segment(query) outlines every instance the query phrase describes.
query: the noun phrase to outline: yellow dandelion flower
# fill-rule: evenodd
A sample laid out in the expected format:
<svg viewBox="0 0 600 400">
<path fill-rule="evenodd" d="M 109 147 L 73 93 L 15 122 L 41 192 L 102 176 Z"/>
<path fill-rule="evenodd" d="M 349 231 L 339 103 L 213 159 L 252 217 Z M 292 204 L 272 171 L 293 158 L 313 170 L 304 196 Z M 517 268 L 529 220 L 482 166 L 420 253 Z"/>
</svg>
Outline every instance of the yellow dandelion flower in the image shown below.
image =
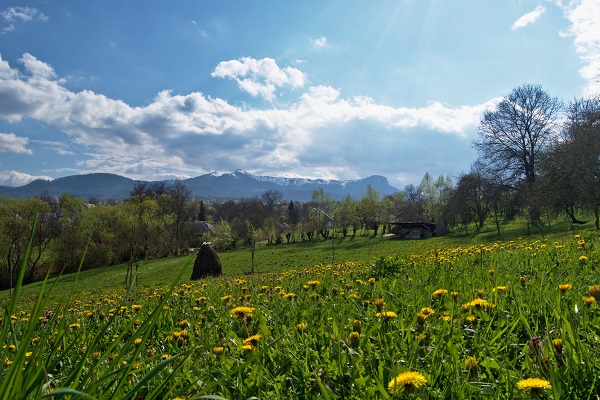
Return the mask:
<svg viewBox="0 0 600 400">
<path fill-rule="evenodd" d="M 589 287 L 589 292 L 591 296 L 592 296 L 597 300 L 599 300 L 600 298 L 600 285 L 594 285 Z"/>
<path fill-rule="evenodd" d="M 291 293 L 288 293 L 284 294 L 284 297 L 287 299 L 291 300 L 295 298 L 297 294 L 289 292 Z"/>
<path fill-rule="evenodd" d="M 471 356 L 465 360 L 465 369 L 472 371 L 472 370 L 476 370 L 478 367 L 478 363 L 475 357 Z"/>
<path fill-rule="evenodd" d="M 529 378 L 519 381 L 517 384 L 517 388 L 521 390 L 535 392 L 539 392 L 539 391 L 552 388 L 550 382 L 543 379 L 537 378 Z"/>
<path fill-rule="evenodd" d="M 166 360 L 170 357 L 169 354 L 164 353 L 164 354 L 161 355 L 161 360 Z"/>
<path fill-rule="evenodd" d="M 383 308 L 385 304 L 383 298 L 378 298 L 380 299 L 375 300 L 374 304 L 378 310 L 384 309 Z"/>
<path fill-rule="evenodd" d="M 448 290 L 444 289 L 436 289 L 432 294 L 433 297 L 441 297 L 448 294 Z"/>
<path fill-rule="evenodd" d="M 421 373 L 413 371 L 409 371 L 400 374 L 396 377 L 391 380 L 388 385 L 388 391 L 393 394 L 399 393 L 413 389 L 418 389 L 425 386 L 427 383 L 427 379 Z"/>
<path fill-rule="evenodd" d="M 352 299 L 356 299 L 355 300 L 360 298 L 358 294 L 354 293 L 352 293 L 348 295 L 348 298 Z"/>
<path fill-rule="evenodd" d="M 142 339 L 140 338 L 136 338 L 134 341 L 134 345 L 137 346 L 138 346 L 142 343 Z"/>
<path fill-rule="evenodd" d="M 499 292 L 506 292 L 507 290 L 507 286 L 498 286 L 493 289 L 493 290 Z"/>
<path fill-rule="evenodd" d="M 561 293 L 563 293 L 567 291 L 568 290 L 572 289 L 572 284 L 559 284 L 558 288 Z"/>
<path fill-rule="evenodd" d="M 220 347 L 217 347 L 213 348 L 213 353 L 218 356 L 222 355 L 222 354 L 224 351 L 224 347 L 218 346 Z"/>
<path fill-rule="evenodd" d="M 353 331 L 360 333 L 362 328 L 362 322 L 359 320 L 354 320 L 353 323 Z"/>
<path fill-rule="evenodd" d="M 591 296 L 589 297 L 584 297 L 583 300 L 586 304 L 587 306 L 591 306 L 592 304 L 596 302 L 596 301 L 595 297 Z"/>
<path fill-rule="evenodd" d="M 428 319 L 429 315 L 422 312 L 419 312 L 417 315 L 417 322 L 420 324 L 422 324 Z"/>
<path fill-rule="evenodd" d="M 480 308 L 487 308 L 489 307 L 489 303 L 484 299 L 478 298 L 469 303 L 470 308 L 471 307 Z"/>
<path fill-rule="evenodd" d="M 466 323 L 469 324 L 469 325 L 474 323 L 475 321 L 476 323 L 477 318 L 476 316 L 471 314 L 472 315 L 468 315 L 465 319 Z"/>
<path fill-rule="evenodd" d="M 235 308 L 230 311 L 230 314 L 234 317 L 239 319 L 242 318 L 247 317 L 251 317 L 256 309 L 252 307 L 241 306 Z"/>
<path fill-rule="evenodd" d="M 246 351 L 251 351 L 253 350 L 253 346 L 250 344 L 244 344 L 246 345 L 242 345 L 241 348 Z"/>
<path fill-rule="evenodd" d="M 559 338 L 552 340 L 552 344 L 554 348 L 557 353 L 561 353 L 564 345 L 563 342 L 563 340 Z"/>
<path fill-rule="evenodd" d="M 588 257 L 584 255 L 583 255 L 579 257 L 579 261 L 582 263 L 584 263 L 588 261 Z"/>
<path fill-rule="evenodd" d="M 398 315 L 394 312 L 390 311 L 384 311 L 376 314 L 377 317 L 386 320 L 384 319 L 389 319 L 394 318 Z"/>
<path fill-rule="evenodd" d="M 243 343 L 246 345 L 250 344 L 251 345 L 255 345 L 262 339 L 262 335 L 260 334 L 256 334 L 244 339 Z"/>
<path fill-rule="evenodd" d="M 428 316 L 435 313 L 435 310 L 429 307 L 423 307 L 420 312 Z"/>
<path fill-rule="evenodd" d="M 71 325 L 70 323 L 69 328 L 74 330 L 80 328 L 80 324 L 78 323 L 74 323 L 72 324 Z"/>
<path fill-rule="evenodd" d="M 354 331 L 352 332 L 351 332 L 349 337 L 350 339 L 351 346 L 355 348 L 359 346 L 360 339 L 360 335 L 358 332 Z"/>
<path fill-rule="evenodd" d="M 296 328 L 296 331 L 300 333 L 305 331 L 307 328 L 307 324 L 303 322 L 298 324 L 297 324 L 295 328 Z"/>
<path fill-rule="evenodd" d="M 321 283 L 317 280 L 315 280 L 307 282 L 307 285 L 313 288 L 314 288 L 320 284 Z"/>
<path fill-rule="evenodd" d="M 187 320 L 183 320 L 179 322 L 179 325 L 181 329 L 188 327 L 189 327 L 190 324 L 189 323 Z"/>
<path fill-rule="evenodd" d="M 132 304 L 132 308 L 134 311 L 138 311 L 141 310 L 142 306 L 143 305 L 135 304 L 133 306 Z"/>
</svg>

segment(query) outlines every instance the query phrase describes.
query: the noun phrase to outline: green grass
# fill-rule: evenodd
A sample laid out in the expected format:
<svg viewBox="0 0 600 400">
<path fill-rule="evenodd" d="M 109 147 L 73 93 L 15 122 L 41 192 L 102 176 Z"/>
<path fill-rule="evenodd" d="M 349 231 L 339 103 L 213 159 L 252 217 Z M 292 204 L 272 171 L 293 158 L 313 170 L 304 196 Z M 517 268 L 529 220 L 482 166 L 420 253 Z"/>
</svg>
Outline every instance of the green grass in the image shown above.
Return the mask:
<svg viewBox="0 0 600 400">
<path fill-rule="evenodd" d="M 523 223 L 514 222 L 504 227 L 500 237 L 489 227 L 481 231 L 468 234 L 455 234 L 421 240 L 401 240 L 385 239 L 380 236 L 374 237 L 370 234 L 343 238 L 339 235 L 334 239 L 325 240 L 299 241 L 290 244 L 268 245 L 264 242 L 258 244 L 255 256 L 255 268 L 258 273 L 278 273 L 291 269 L 309 267 L 320 264 L 324 265 L 349 261 L 367 263 L 382 256 L 420 254 L 430 250 L 460 247 L 468 247 L 474 244 L 491 243 L 497 240 L 507 241 L 526 237 L 530 239 L 542 238 L 541 234 L 537 232 L 527 235 Z M 126 264 L 121 264 L 81 272 L 74 286 L 75 274 L 64 275 L 59 278 L 54 293 L 62 293 L 72 289 L 76 293 L 87 291 L 96 292 L 109 289 L 125 288 Z M 149 287 L 173 283 L 175 272 L 189 260 L 189 256 L 142 261 L 138 271 L 138 287 Z M 223 267 L 224 275 L 230 277 L 241 276 L 251 270 L 251 258 L 250 249 L 241 245 L 240 249 L 223 252 L 219 254 Z M 573 233 L 564 221 L 559 221 L 553 225 L 552 231 L 544 232 L 544 237 L 551 241 L 557 240 Z M 22 288 L 22 298 L 36 297 L 43 282 L 26 285 Z M 592 228 L 592 223 L 576 227 L 577 231 L 585 231 Z M 191 266 L 183 275 L 184 282 L 188 280 L 191 273 Z M 10 296 L 10 290 L 0 292 L 0 299 Z"/>
<path fill-rule="evenodd" d="M 398 241 L 367 237 L 335 240 L 335 265 L 331 265 L 331 241 L 258 247 L 258 274 L 243 275 L 251 258 L 247 249 L 221 253 L 226 277 L 188 282 L 193 256 L 143 262 L 139 272 L 139 286 L 123 290 L 124 266 L 109 267 L 60 278 L 49 297 L 40 296 L 40 286 L 19 287 L 15 291 L 27 297 L 26 288 L 38 296 L 25 302 L 4 297 L 0 336 L 0 361 L 5 365 L 0 377 L 0 399 L 21 399 L 68 396 L 72 398 L 200 398 L 205 395 L 226 399 L 389 398 L 455 399 L 594 398 L 600 393 L 600 309 L 591 294 L 600 299 L 600 238 L 598 232 L 582 230 L 579 237 L 563 230 L 525 238 L 517 228 L 500 241 L 483 240 L 490 233 L 468 236 L 450 236 L 417 241 Z M 546 388 L 526 389 L 530 377 Z M 404 372 L 414 380 L 403 386 Z M 558 290 L 560 284 L 570 284 L 563 292 Z"/>
</svg>

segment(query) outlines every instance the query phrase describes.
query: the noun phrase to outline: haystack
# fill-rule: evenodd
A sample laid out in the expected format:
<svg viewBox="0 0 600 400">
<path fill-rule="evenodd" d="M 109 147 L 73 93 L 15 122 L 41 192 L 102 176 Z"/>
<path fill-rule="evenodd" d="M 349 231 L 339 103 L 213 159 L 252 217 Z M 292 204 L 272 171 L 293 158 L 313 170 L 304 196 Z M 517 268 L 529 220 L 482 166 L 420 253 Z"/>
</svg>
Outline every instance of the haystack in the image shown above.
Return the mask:
<svg viewBox="0 0 600 400">
<path fill-rule="evenodd" d="M 190 280 L 198 280 L 210 276 L 218 276 L 222 275 L 222 265 L 219 256 L 215 250 L 211 247 L 209 242 L 203 242 L 197 254 Z"/>
</svg>

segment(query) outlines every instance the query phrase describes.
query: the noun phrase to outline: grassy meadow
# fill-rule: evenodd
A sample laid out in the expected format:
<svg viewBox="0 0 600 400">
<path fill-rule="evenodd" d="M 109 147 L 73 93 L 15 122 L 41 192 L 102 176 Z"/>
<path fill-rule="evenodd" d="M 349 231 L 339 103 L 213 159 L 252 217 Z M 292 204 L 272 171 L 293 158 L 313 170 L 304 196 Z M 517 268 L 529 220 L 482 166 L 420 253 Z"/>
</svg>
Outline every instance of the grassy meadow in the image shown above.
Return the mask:
<svg viewBox="0 0 600 400">
<path fill-rule="evenodd" d="M 88 271 L 14 289 L 17 296 L 1 295 L 2 309 L 0 399 L 40 398 L 125 399 L 254 399 L 365 399 L 369 398 L 496 399 L 546 398 L 559 399 L 596 399 L 600 393 L 600 276 L 598 269 L 600 238 L 598 232 L 585 229 L 573 233 L 563 229 L 541 236 L 519 236 L 518 229 L 496 240 L 494 234 L 443 237 L 417 241 L 400 241 L 363 237 L 259 247 L 256 256 L 258 274 L 244 275 L 250 268 L 249 249 L 220 253 L 225 277 L 189 282 L 194 256 L 143 262 L 138 271 L 138 284 L 124 289 L 125 266 L 117 266 Z"/>
</svg>

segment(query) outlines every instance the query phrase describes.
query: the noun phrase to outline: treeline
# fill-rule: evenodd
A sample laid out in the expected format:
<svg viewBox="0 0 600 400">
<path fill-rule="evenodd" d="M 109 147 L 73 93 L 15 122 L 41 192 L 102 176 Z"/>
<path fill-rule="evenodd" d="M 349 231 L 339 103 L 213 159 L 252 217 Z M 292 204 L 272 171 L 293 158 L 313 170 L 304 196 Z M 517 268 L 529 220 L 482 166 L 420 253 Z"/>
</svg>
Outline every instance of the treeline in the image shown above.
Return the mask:
<svg viewBox="0 0 600 400">
<path fill-rule="evenodd" d="M 338 202 L 322 189 L 314 191 L 310 202 L 299 203 L 282 197 L 281 192 L 270 190 L 255 198 L 214 202 L 193 198 L 190 189 L 178 181 L 169 187 L 162 183 L 136 185 L 127 200 L 118 204 L 89 204 L 67 193 L 57 199 L 45 194 L 29 199 L 0 198 L 0 288 L 10 287 L 21 264 L 35 210 L 39 211 L 32 252 L 27 260 L 26 281 L 33 281 L 49 269 L 77 270 L 85 250 L 84 269 L 120 263 L 128 263 L 128 277 L 140 260 L 181 254 L 207 240 L 220 252 L 242 245 L 254 248 L 259 240 L 271 245 L 298 241 L 327 240 L 333 236 L 380 235 L 388 233 L 390 220 L 439 222 L 448 228 L 468 233 L 472 229 L 479 230 L 490 223 L 500 235 L 503 224 L 518 217 L 526 221 L 529 229 L 545 230 L 562 213 L 574 224 L 581 223 L 577 215 L 582 209 L 594 212 L 596 229 L 600 228 L 599 214 L 600 196 L 600 98 L 579 98 L 565 105 L 535 85 L 524 85 L 515 89 L 483 116 L 474 145 L 480 156 L 469 171 L 454 177 L 425 174 L 419 185 L 407 185 L 403 191 L 389 196 L 382 196 L 370 186 L 361 199 L 345 198 Z"/>
</svg>

